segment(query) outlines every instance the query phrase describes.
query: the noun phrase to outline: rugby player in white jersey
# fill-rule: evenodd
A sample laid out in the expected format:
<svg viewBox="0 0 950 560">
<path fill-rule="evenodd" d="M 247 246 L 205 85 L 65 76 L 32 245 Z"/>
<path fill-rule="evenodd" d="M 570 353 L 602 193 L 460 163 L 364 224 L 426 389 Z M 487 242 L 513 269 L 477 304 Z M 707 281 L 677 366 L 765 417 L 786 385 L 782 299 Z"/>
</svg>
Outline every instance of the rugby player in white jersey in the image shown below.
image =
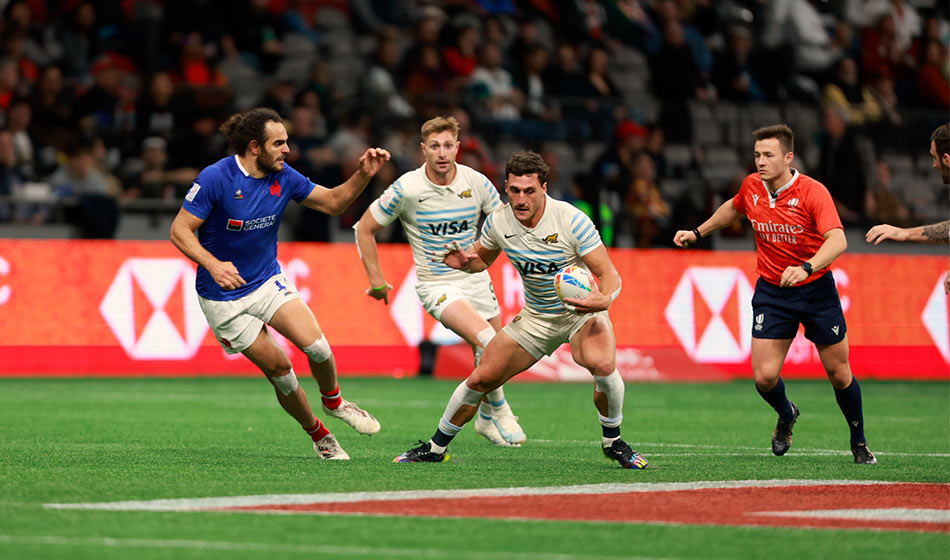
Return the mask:
<svg viewBox="0 0 950 560">
<path fill-rule="evenodd" d="M 441 262 L 432 262 L 428 255 L 434 250 L 451 243 L 470 245 L 474 242 L 479 219 L 502 206 L 497 190 L 487 177 L 472 168 L 457 163 L 459 124 L 455 117 L 436 117 L 424 123 L 421 129 L 421 149 L 426 161 L 422 166 L 401 176 L 369 207 L 355 227 L 357 244 L 370 284 L 366 294 L 387 304 L 391 287 L 386 280 L 380 265 L 375 235 L 397 219 L 401 222 L 412 249 L 417 278 L 416 291 L 425 310 L 472 346 L 477 367 L 484 348 L 501 328 L 500 312 L 488 272 L 469 274 L 453 269 Z M 521 445 L 527 439 L 506 401 L 502 387 L 498 386 L 487 392 L 480 405 L 475 425 L 477 433 L 499 446 Z"/>
<path fill-rule="evenodd" d="M 572 205 L 549 197 L 546 192 L 548 168 L 541 156 L 533 152 L 517 152 L 511 156 L 505 168 L 508 204 L 490 214 L 482 227 L 480 239 L 468 250 L 456 242 L 437 260 L 453 268 L 471 273 L 479 273 L 492 264 L 503 250 L 520 273 L 525 289 L 525 307 L 487 346 L 477 367 L 455 390 L 431 440 L 394 458 L 394 462 L 442 462 L 448 459 L 446 448 L 452 439 L 475 414 L 476 406 L 483 394 L 498 387 L 565 343 L 570 342 L 573 360 L 595 376 L 593 398 L 602 429 L 602 448 L 605 456 L 620 463 L 624 468 L 643 469 L 648 462 L 619 437 L 625 384 L 616 368 L 616 342 L 607 310 L 621 290 L 621 279 L 609 257 L 598 232 L 588 217 Z M 574 312 L 561 303 L 553 284 L 553 278 L 559 270 L 570 265 L 586 268 L 599 280 L 599 286 L 584 300 L 564 299 L 565 303 L 575 307 Z"/>
</svg>

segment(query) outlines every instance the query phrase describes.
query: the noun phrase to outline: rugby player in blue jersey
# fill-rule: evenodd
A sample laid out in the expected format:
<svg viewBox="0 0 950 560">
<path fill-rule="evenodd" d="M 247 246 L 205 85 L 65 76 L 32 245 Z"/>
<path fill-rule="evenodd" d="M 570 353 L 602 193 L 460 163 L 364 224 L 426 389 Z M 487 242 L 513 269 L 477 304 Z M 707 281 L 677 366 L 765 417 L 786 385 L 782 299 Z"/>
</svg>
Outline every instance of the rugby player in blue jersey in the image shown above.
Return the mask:
<svg viewBox="0 0 950 560">
<path fill-rule="evenodd" d="M 220 128 L 234 154 L 206 167 L 197 177 L 171 227 L 170 240 L 184 254 L 199 265 L 196 282 L 199 303 L 217 339 L 228 354 L 241 353 L 258 366 L 274 386 L 278 401 L 312 438 L 318 457 L 338 460 L 350 458 L 324 424 L 314 415 L 303 388 L 298 383 L 290 359 L 264 325 L 269 325 L 307 354 L 311 371 L 320 388 L 324 412 L 349 424 L 361 434 L 378 433 L 380 423 L 370 414 L 341 397 L 333 354 L 316 318 L 277 263 L 278 229 L 282 214 L 291 199 L 311 209 L 338 216 L 358 197 L 370 180 L 391 157 L 385 149 L 370 148 L 359 158 L 359 170 L 333 190 L 315 184 L 285 163 L 289 150 L 287 133 L 279 115 L 271 109 L 257 108 L 231 116 Z"/>
</svg>

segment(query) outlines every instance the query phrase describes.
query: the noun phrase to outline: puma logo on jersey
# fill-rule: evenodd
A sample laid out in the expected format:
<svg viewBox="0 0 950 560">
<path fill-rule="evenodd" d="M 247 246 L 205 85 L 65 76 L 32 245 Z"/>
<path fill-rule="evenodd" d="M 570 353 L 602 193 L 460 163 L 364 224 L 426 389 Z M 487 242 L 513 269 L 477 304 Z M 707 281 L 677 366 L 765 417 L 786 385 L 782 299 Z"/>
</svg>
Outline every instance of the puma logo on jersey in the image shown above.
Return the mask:
<svg viewBox="0 0 950 560">
<path fill-rule="evenodd" d="M 558 237 L 558 233 L 554 233 L 544 238 L 543 239 L 544 242 L 550 244 L 556 244 L 557 242 Z"/>
<path fill-rule="evenodd" d="M 460 222 L 456 221 L 443 222 L 436 224 L 429 224 L 430 231 L 434 235 L 444 235 L 455 234 L 469 230 L 468 220 L 464 220 Z"/>
<path fill-rule="evenodd" d="M 463 191 L 457 195 L 460 199 L 470 198 L 472 197 L 472 193 L 470 188 Z"/>
</svg>

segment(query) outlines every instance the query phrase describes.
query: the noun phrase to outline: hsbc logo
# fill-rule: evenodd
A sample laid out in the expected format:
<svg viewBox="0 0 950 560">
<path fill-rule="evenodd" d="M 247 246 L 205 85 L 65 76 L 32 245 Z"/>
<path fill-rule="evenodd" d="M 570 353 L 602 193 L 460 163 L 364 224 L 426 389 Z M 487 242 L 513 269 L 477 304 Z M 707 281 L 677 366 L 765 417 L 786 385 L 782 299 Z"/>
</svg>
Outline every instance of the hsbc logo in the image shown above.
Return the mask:
<svg viewBox="0 0 950 560">
<path fill-rule="evenodd" d="M 950 329 L 948 317 L 948 298 L 943 286 L 944 274 L 942 271 L 937 277 L 933 288 L 921 315 L 921 320 L 932 339 L 945 361 L 950 362 Z"/>
<path fill-rule="evenodd" d="M 193 358 L 209 328 L 200 309 L 194 288 L 196 272 L 190 262 L 179 258 L 129 258 L 119 268 L 99 307 L 100 313 L 125 351 L 134 359 L 169 360 L 181 360 Z"/>
<path fill-rule="evenodd" d="M 734 267 L 690 267 L 683 274 L 665 310 L 665 318 L 688 355 L 697 363 L 740 363 L 747 359 L 751 345 L 752 313 L 751 307 L 752 287 L 742 270 Z"/>
</svg>

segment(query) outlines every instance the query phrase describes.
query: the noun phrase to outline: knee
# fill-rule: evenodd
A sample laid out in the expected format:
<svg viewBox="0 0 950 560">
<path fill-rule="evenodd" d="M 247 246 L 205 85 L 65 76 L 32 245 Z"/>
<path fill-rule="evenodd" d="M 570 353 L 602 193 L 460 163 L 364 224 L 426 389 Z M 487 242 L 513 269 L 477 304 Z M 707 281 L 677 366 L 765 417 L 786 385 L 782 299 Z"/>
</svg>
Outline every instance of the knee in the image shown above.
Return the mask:
<svg viewBox="0 0 950 560">
<path fill-rule="evenodd" d="M 753 368 L 754 380 L 757 387 L 761 390 L 768 391 L 775 387 L 778 381 L 780 371 L 769 368 Z"/>
<path fill-rule="evenodd" d="M 272 378 L 285 376 L 292 372 L 292 364 L 288 358 L 285 355 L 283 358 L 278 360 L 272 364 L 269 364 L 261 368 L 265 375 Z"/>
<path fill-rule="evenodd" d="M 610 375 L 616 368 L 616 360 L 612 358 L 607 358 L 600 360 L 596 360 L 587 364 L 587 368 L 593 376 L 602 377 Z"/>
<path fill-rule="evenodd" d="M 828 370 L 827 368 L 826 373 L 833 386 L 838 389 L 845 389 L 852 383 L 852 374 L 849 365 L 845 363 Z"/>
<path fill-rule="evenodd" d="M 466 381 L 466 385 L 470 390 L 486 393 L 495 389 L 501 385 L 500 380 L 494 379 L 491 375 L 486 376 L 478 367 L 476 370 L 472 372 Z"/>
</svg>

